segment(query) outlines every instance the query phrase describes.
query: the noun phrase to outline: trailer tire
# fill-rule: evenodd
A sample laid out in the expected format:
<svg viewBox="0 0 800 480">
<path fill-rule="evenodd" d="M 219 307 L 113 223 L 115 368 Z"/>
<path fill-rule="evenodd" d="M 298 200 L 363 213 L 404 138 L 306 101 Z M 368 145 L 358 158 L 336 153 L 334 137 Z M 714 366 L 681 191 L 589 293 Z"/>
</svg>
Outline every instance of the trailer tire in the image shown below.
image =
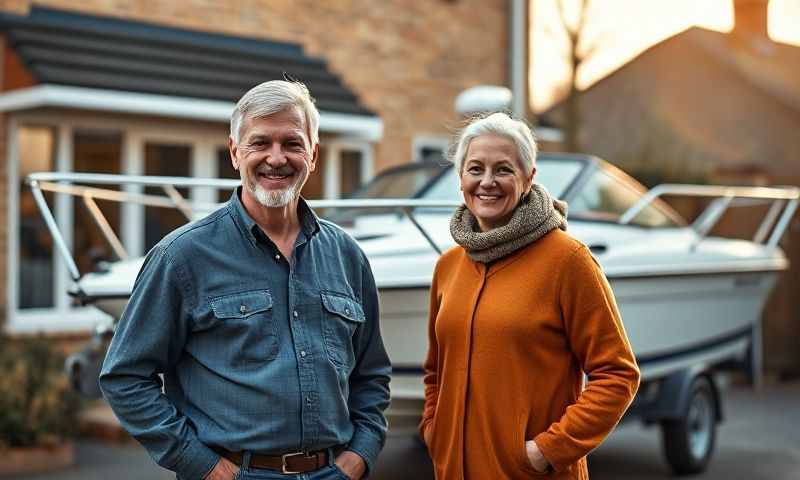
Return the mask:
<svg viewBox="0 0 800 480">
<path fill-rule="evenodd" d="M 704 471 L 713 453 L 716 438 L 717 406 L 714 389 L 709 378 L 704 376 L 697 376 L 692 382 L 690 390 L 690 396 L 684 411 L 679 419 L 661 421 L 663 447 L 665 456 L 673 472 L 678 475 L 694 474 Z"/>
</svg>

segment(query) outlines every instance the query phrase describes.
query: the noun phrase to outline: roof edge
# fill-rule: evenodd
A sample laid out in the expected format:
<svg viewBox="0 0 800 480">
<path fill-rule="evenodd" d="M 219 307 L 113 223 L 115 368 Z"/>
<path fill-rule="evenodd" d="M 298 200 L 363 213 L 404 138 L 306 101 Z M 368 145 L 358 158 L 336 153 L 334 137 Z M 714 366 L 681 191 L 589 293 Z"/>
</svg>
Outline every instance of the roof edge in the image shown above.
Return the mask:
<svg viewBox="0 0 800 480">
<path fill-rule="evenodd" d="M 44 84 L 11 91 L 0 94 L 0 111 L 5 112 L 21 111 L 44 107 L 71 108 L 86 110 L 157 116 L 195 120 L 227 123 L 235 106 L 232 102 L 195 98 L 70 86 Z M 381 140 L 383 133 L 383 121 L 377 116 L 359 115 L 325 111 L 320 111 L 320 133 L 335 133 L 373 142 Z"/>
</svg>

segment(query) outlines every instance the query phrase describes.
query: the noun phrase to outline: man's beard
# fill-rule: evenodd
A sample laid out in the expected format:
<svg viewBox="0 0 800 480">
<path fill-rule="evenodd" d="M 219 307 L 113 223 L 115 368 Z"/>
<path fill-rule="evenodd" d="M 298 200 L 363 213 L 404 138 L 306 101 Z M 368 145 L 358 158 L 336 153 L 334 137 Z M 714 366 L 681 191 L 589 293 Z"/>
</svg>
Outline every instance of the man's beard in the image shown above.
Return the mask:
<svg viewBox="0 0 800 480">
<path fill-rule="evenodd" d="M 296 171 L 287 166 L 276 170 L 262 165 L 254 172 L 256 177 L 251 177 L 250 174 L 242 169 L 240 175 L 247 189 L 263 207 L 284 207 L 297 198 L 308 176 L 308 169 L 304 167 L 300 171 Z M 287 174 L 296 173 L 295 183 L 283 189 L 277 190 L 266 190 L 257 180 L 259 173 L 269 174 L 267 173 L 274 172 L 281 174 Z"/>
</svg>

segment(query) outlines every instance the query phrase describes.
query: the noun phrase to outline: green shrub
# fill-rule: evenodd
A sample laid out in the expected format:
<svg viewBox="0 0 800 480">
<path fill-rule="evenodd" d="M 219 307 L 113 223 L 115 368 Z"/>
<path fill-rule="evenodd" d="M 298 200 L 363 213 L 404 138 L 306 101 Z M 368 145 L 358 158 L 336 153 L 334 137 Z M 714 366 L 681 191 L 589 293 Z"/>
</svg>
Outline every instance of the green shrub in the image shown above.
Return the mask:
<svg viewBox="0 0 800 480">
<path fill-rule="evenodd" d="M 63 367 L 64 361 L 63 355 L 56 353 L 45 339 L 28 337 L 10 338 L 0 335 L 0 447 L 20 447 L 55 444 L 74 435 L 77 431 L 77 416 L 81 407 L 81 399 L 70 387 Z"/>
</svg>

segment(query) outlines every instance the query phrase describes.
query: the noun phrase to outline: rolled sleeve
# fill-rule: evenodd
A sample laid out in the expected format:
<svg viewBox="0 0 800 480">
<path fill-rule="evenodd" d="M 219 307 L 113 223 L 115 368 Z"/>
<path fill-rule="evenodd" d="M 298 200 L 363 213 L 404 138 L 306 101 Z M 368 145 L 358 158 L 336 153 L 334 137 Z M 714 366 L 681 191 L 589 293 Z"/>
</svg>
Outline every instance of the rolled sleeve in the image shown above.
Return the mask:
<svg viewBox="0 0 800 480">
<path fill-rule="evenodd" d="M 351 451 L 359 455 L 365 461 L 368 472 L 372 472 L 376 461 L 379 454 L 382 449 L 384 443 L 383 439 L 374 436 L 371 432 L 364 430 L 356 430 L 351 441 L 347 446 L 347 450 Z"/>
<path fill-rule="evenodd" d="M 173 469 L 180 479 L 204 479 L 216 465 L 220 459 L 219 455 L 197 440 L 193 439 L 188 442 L 185 448 L 175 464 Z"/>
</svg>

